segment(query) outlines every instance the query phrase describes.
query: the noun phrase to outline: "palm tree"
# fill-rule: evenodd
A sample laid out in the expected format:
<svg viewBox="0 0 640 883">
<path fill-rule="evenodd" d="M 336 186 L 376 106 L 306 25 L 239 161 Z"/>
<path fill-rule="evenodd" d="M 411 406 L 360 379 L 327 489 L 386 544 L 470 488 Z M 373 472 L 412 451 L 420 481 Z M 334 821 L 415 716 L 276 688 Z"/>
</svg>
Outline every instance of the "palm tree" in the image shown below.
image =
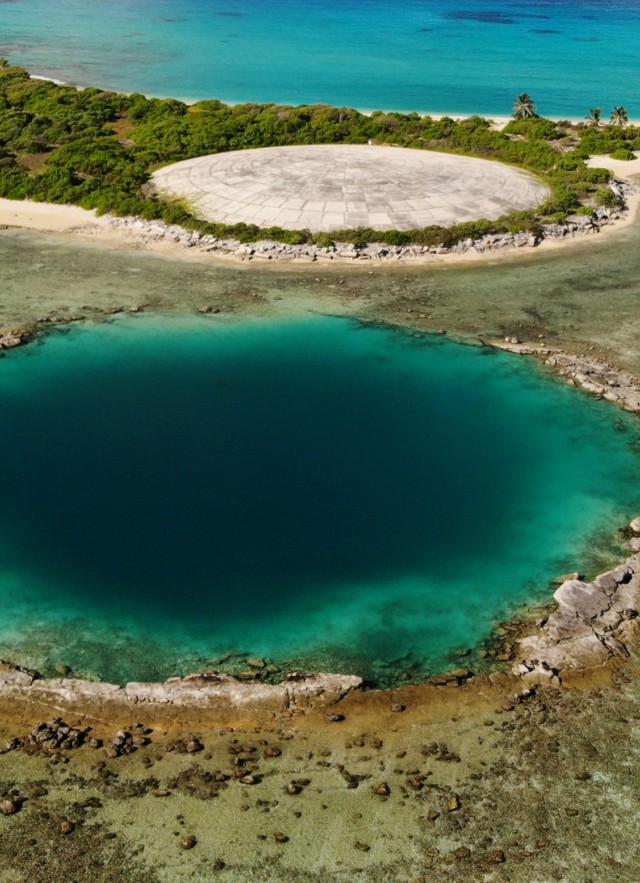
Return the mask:
<svg viewBox="0 0 640 883">
<path fill-rule="evenodd" d="M 601 121 L 602 109 L 598 107 L 590 109 L 589 115 L 585 119 L 589 121 L 591 125 L 595 127 L 599 127 Z"/>
<path fill-rule="evenodd" d="M 627 125 L 628 121 L 628 113 L 625 107 L 621 106 L 615 106 L 611 114 L 610 123 L 614 126 L 623 127 Z"/>
<path fill-rule="evenodd" d="M 534 100 L 526 93 L 521 93 L 514 102 L 513 109 L 513 114 L 514 118 L 519 119 L 532 118 L 537 116 Z"/>
</svg>

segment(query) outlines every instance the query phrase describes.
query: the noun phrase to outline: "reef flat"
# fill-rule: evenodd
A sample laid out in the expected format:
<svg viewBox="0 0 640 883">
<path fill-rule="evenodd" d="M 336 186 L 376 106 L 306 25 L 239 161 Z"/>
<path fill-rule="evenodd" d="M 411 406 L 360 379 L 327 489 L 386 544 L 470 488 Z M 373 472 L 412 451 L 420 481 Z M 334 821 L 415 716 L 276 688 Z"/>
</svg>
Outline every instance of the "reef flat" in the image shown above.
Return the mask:
<svg viewBox="0 0 640 883">
<path fill-rule="evenodd" d="M 640 706 L 637 684 L 637 643 L 631 631 L 623 652 L 588 670 L 565 670 L 559 688 L 547 668 L 537 684 L 526 684 L 507 669 L 520 661 L 503 647 L 492 649 L 496 663 L 506 652 L 505 669 L 494 674 L 390 692 L 353 690 L 335 706 L 244 711 L 138 703 L 119 714 L 104 715 L 105 708 L 12 697 L 2 703 L 2 730 L 11 749 L 0 756 L 0 780 L 7 813 L 0 817 L 0 850 L 15 879 L 44 879 L 59 881 L 72 874 L 91 881 L 222 880 L 400 880 L 507 880 L 627 881 L 639 875 L 633 836 L 638 786 L 633 770 L 635 717 Z M 263 274 L 248 266 L 220 268 L 4 230 L 2 327 L 19 335 L 49 329 L 69 319 L 103 321 L 118 310 L 210 311 L 215 315 L 274 315 L 310 309 L 402 325 L 408 329 L 444 331 L 466 340 L 515 338 L 534 349 L 541 339 L 550 349 L 627 374 L 632 384 L 640 374 L 636 302 L 639 275 L 636 225 L 605 241 L 528 259 L 427 273 L 409 268 L 370 271 L 335 269 Z M 58 747 L 63 727 L 92 729 L 78 749 Z M 602 549 L 603 572 L 622 559 Z M 526 638 L 521 629 L 503 626 L 504 637 Z M 38 732 L 57 743 L 40 750 Z M 36 730 L 58 716 L 65 722 Z M 532 618 L 524 625 L 536 635 Z"/>
</svg>

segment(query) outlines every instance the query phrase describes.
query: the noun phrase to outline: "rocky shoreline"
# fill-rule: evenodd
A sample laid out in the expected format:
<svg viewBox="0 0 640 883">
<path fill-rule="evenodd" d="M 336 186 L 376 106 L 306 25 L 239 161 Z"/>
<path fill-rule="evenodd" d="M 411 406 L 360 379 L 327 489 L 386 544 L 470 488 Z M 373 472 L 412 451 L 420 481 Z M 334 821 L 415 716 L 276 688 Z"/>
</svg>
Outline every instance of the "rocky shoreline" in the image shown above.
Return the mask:
<svg viewBox="0 0 640 883">
<path fill-rule="evenodd" d="M 277 713 L 287 711 L 294 713 L 313 707 L 329 707 L 344 699 L 349 693 L 362 687 L 363 681 L 358 676 L 319 673 L 306 675 L 294 672 L 287 675 L 281 684 L 274 685 L 253 681 L 249 683 L 230 676 L 211 671 L 170 678 L 164 683 L 130 682 L 123 686 L 74 678 L 42 678 L 38 672 L 0 660 L 0 699 L 20 700 L 57 708 L 64 706 L 66 712 L 77 709 L 84 702 L 98 703 L 104 709 L 111 708 L 114 714 L 144 706 L 197 707 L 201 709 L 238 710 L 247 705 L 260 705 L 263 710 Z"/>
<path fill-rule="evenodd" d="M 627 372 L 619 370 L 609 362 L 603 362 L 586 355 L 575 356 L 562 350 L 546 346 L 544 343 L 534 344 L 521 342 L 516 338 L 511 337 L 502 341 L 496 340 L 487 341 L 492 346 L 519 355 L 529 355 L 540 359 L 558 375 L 566 380 L 569 384 L 580 388 L 597 398 L 609 401 L 631 413 L 640 413 L 640 383 L 637 378 Z"/>
<path fill-rule="evenodd" d="M 509 249 L 535 248 L 545 241 L 560 241 L 597 234 L 604 228 L 627 216 L 629 209 L 626 196 L 640 191 L 636 185 L 622 179 L 613 179 L 609 188 L 621 200 L 618 208 L 595 208 L 590 215 L 571 215 L 564 222 L 541 224 L 539 232 L 502 233 L 488 234 L 479 238 L 467 238 L 451 246 L 390 245 L 375 242 L 364 245 L 341 242 L 325 247 L 309 244 L 292 245 L 268 240 L 246 243 L 233 239 L 220 239 L 158 220 L 150 221 L 137 217 L 104 216 L 109 227 L 143 246 L 171 244 L 220 257 L 243 261 L 288 261 L 329 263 L 336 262 L 408 262 L 450 255 L 484 254 Z M 69 230 L 84 235 L 91 235 L 97 232 L 92 225 L 82 225 Z"/>
<path fill-rule="evenodd" d="M 633 535 L 628 546 L 635 553 L 613 570 L 600 574 L 591 582 L 585 583 L 578 574 L 569 575 L 553 595 L 558 607 L 551 615 L 537 623 L 536 633 L 519 639 L 517 643 L 517 660 L 511 671 L 528 685 L 561 686 L 563 672 L 601 666 L 616 657 L 629 657 L 638 628 L 640 584 L 640 517 L 631 522 L 629 530 Z"/>
<path fill-rule="evenodd" d="M 84 705 L 99 706 L 106 717 L 117 717 L 146 707 L 240 712 L 249 707 L 272 713 L 303 714 L 312 709 L 330 709 L 352 693 L 364 689 L 363 679 L 357 676 L 328 673 L 304 674 L 291 671 L 279 685 L 250 681 L 211 671 L 170 678 L 164 683 L 130 682 L 123 686 L 74 678 L 42 678 L 38 672 L 0 660 L 0 700 L 54 708 L 65 713 L 81 714 Z M 567 576 L 553 596 L 559 607 L 546 618 L 536 623 L 536 632 L 516 640 L 516 660 L 511 667 L 511 675 L 527 689 L 533 686 L 560 687 L 567 672 L 602 666 L 611 660 L 630 656 L 632 643 L 637 632 L 640 601 L 640 520 L 639 516 L 630 523 L 628 545 L 633 554 L 613 570 L 601 574 L 589 583 L 583 582 L 578 573 Z M 464 668 L 434 676 L 428 683 L 435 687 L 454 687 L 474 681 L 474 673 Z M 330 710 L 326 714 L 327 720 L 340 721 L 342 715 Z M 391 709 L 400 712 L 405 707 L 397 702 Z M 377 692 L 398 694 L 398 690 Z"/>
<path fill-rule="evenodd" d="M 555 596 L 560 607 L 531 635 L 521 637 L 510 660 L 514 675 L 526 684 L 560 684 L 566 671 L 602 664 L 613 658 L 626 656 L 635 627 L 637 604 L 635 599 L 640 586 L 640 527 L 637 520 L 631 524 L 636 533 L 629 546 L 634 554 L 617 568 L 587 584 L 574 580 L 562 585 Z M 294 676 L 279 685 L 244 681 L 222 674 L 202 673 L 160 684 L 129 684 L 124 687 L 67 678 L 52 680 L 10 666 L 0 673 L 0 696 L 51 704 L 94 700 L 111 707 L 167 704 L 179 708 L 194 703 L 213 708 L 237 707 L 256 702 L 272 709 L 331 706 L 349 691 L 362 689 L 361 680 L 335 675 Z M 595 397 L 607 400 L 632 413 L 640 413 L 640 381 L 634 376 L 588 354 L 574 355 L 541 342 L 526 343 L 510 336 L 502 340 L 490 340 L 490 345 L 518 355 L 530 355 L 542 360 L 552 371 Z M 13 348 L 33 340 L 40 327 L 49 327 L 54 320 L 44 319 L 39 323 L 0 332 L 0 350 Z M 433 684 L 462 683 L 470 679 L 471 673 L 459 671 L 433 679 Z M 84 315 L 69 314 L 56 318 L 56 323 L 83 320 Z M 113 219 L 117 224 L 147 224 L 133 219 Z M 127 309 L 123 308 L 102 310 L 107 316 Z M 140 306 L 131 306 L 128 311 L 139 312 Z M 174 235 L 168 227 L 162 235 Z"/>
</svg>

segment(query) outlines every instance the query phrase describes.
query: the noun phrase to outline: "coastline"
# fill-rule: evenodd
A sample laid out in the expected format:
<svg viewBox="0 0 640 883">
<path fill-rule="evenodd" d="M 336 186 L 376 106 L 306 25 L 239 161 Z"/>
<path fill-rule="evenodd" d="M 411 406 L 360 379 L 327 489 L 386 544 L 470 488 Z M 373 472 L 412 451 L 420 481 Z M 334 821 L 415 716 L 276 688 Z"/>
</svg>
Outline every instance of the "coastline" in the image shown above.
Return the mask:
<svg viewBox="0 0 640 883">
<path fill-rule="evenodd" d="M 232 883 L 340 883 L 392 881 L 399 883 L 529 883 L 536 881 L 623 883 L 640 878 L 640 862 L 631 832 L 640 788 L 637 724 L 640 701 L 637 610 L 640 605 L 640 523 L 628 559 L 589 582 L 569 573 L 545 611 L 531 610 L 496 627 L 495 671 L 485 675 L 459 669 L 424 683 L 391 690 L 366 690 L 356 677 L 295 674 L 281 685 L 247 683 L 212 673 L 123 687 L 62 677 L 45 679 L 0 661 L 0 868 L 0 880 L 93 883 L 210 883 L 218 879 Z M 178 310 L 256 315 L 279 307 L 254 284 L 250 273 L 305 278 L 338 290 L 355 278 L 352 290 L 336 295 L 289 290 L 281 308 L 366 313 L 362 282 L 374 275 L 398 290 L 397 302 L 375 314 L 375 321 L 400 321 L 407 329 L 448 331 L 449 323 L 418 300 L 405 299 L 404 285 L 429 270 L 518 265 L 545 255 L 584 254 L 597 243 L 611 241 L 639 220 L 640 194 L 630 194 L 627 215 L 586 234 L 515 246 L 424 255 L 304 257 L 237 250 L 204 251 L 180 229 L 159 234 L 70 206 L 0 200 L 0 228 L 43 234 L 42 242 L 85 243 L 95 249 L 183 262 L 185 277 L 195 265 L 226 270 L 243 293 L 235 300 L 226 294 L 185 301 Z M 504 324 L 505 337 L 486 335 L 489 345 L 539 360 L 563 380 L 630 412 L 640 413 L 640 370 L 627 371 L 611 339 L 597 356 L 565 329 L 549 336 L 515 326 L 512 316 L 477 327 L 478 334 Z M 163 309 L 152 293 L 145 302 L 119 290 L 116 274 L 112 301 L 76 300 L 65 292 L 26 322 L 0 322 L 0 350 L 27 342 L 36 331 L 72 321 L 103 321 L 116 312 Z M 618 164 L 614 174 L 640 173 L 639 161 Z M 487 115 L 500 127 L 511 118 Z"/>
<path fill-rule="evenodd" d="M 127 702 L 118 688 L 70 680 L 38 681 L 29 673 L 0 662 L 0 856 L 5 867 L 25 873 L 24 879 L 45 880 L 34 873 L 43 855 L 56 856 L 54 867 L 47 861 L 46 880 L 63 883 L 71 865 L 83 868 L 81 883 L 182 883 L 214 880 L 313 883 L 348 880 L 447 883 L 461 878 L 470 883 L 530 883 L 531 879 L 580 882 L 584 860 L 594 882 L 633 880 L 638 866 L 634 839 L 628 837 L 629 812 L 609 803 L 611 792 L 625 794 L 636 784 L 629 771 L 637 752 L 633 735 L 639 698 L 638 659 L 612 648 L 606 659 L 588 668 L 565 670 L 561 681 L 533 644 L 537 661 L 522 672 L 500 670 L 476 677 L 462 670 L 424 684 L 383 691 L 363 691 L 357 678 L 297 676 L 259 701 L 247 701 L 247 686 L 206 675 L 170 681 L 167 685 L 130 685 Z M 604 818 L 615 846 L 594 849 L 593 838 L 604 836 L 591 819 Z M 602 615 L 600 595 L 612 590 L 605 573 L 589 599 Z M 618 569 L 625 605 L 640 587 Z M 558 589 L 567 603 L 583 591 L 574 581 Z M 636 649 L 637 624 L 627 619 L 625 638 Z M 191 701 L 204 693 L 208 701 Z"/>
<path fill-rule="evenodd" d="M 404 114 L 417 113 L 422 116 L 427 116 L 435 120 L 449 118 L 457 121 L 470 118 L 472 116 L 480 116 L 492 122 L 495 127 L 502 128 L 514 118 L 501 112 L 494 113 L 476 110 L 467 112 L 461 111 L 432 111 L 413 108 L 396 108 L 390 109 L 353 107 L 353 109 L 364 115 L 368 116 L 378 111 Z M 90 85 L 81 85 L 44 75 L 29 73 L 30 78 L 55 83 L 53 84 L 70 86 L 80 91 L 89 88 L 95 87 L 95 84 Z M 186 97 L 149 94 L 144 97 L 162 100 L 174 99 L 189 105 L 196 104 L 205 99 L 197 99 Z M 582 124 L 589 118 L 585 117 L 551 115 L 543 117 L 554 122 L 561 122 L 566 121 L 574 125 Z M 247 102 L 227 100 L 220 98 L 220 102 L 232 108 Z M 640 126 L 640 118 L 629 118 L 628 123 L 633 126 Z M 134 94 L 118 90 L 112 90 L 127 94 Z M 273 103 L 281 104 L 282 102 L 274 101 Z M 321 104 L 327 102 L 316 102 Z"/>
<path fill-rule="evenodd" d="M 128 219 L 114 219 L 107 216 L 99 217 L 78 207 L 0 199 L 0 226 L 60 236 L 70 241 L 81 240 L 126 252 L 148 251 L 170 259 L 177 258 L 216 263 L 216 257 L 200 252 L 187 242 L 169 240 L 149 241 L 143 221 L 137 236 Z M 556 374 L 571 384 L 578 386 L 597 398 L 603 398 L 632 413 L 640 413 L 640 381 L 632 374 L 615 367 L 611 363 L 591 356 L 575 355 L 559 347 L 538 342 L 524 343 L 514 336 L 501 339 L 490 338 L 485 341 L 490 345 L 520 355 L 532 356 L 544 362 Z M 499 267 L 513 258 L 522 258 L 522 249 L 512 248 L 493 252 L 438 255 L 424 261 L 417 259 L 393 262 L 422 269 L 429 264 L 434 267 L 461 264 L 490 263 Z M 86 316 L 67 314 L 20 327 L 0 329 L 0 349 L 17 346 L 32 339 L 34 332 L 52 322 L 56 323 L 83 320 Z M 628 196 L 628 211 L 624 217 L 601 229 L 600 239 L 604 239 L 630 226 L 636 221 L 640 207 L 640 193 Z M 535 250 L 564 250 L 571 244 L 578 248 L 593 237 L 558 240 L 544 240 Z M 357 275 L 361 267 L 369 269 L 372 263 L 339 260 L 340 270 L 349 265 Z M 132 305 L 121 308 L 102 310 L 106 316 L 125 310 L 137 312 L 144 307 Z M 248 264 L 250 256 L 237 257 L 230 255 L 224 261 L 239 265 Z M 285 273 L 291 265 L 300 266 L 298 261 L 285 262 Z M 198 312 L 210 312 L 212 308 L 203 306 Z M 404 319 L 404 324 L 412 325 L 412 319 Z M 254 312 L 256 305 L 250 304 L 250 312 Z M 317 264 L 308 267 L 318 272 Z M 270 264 L 260 263 L 260 270 Z M 640 167 L 640 158 L 635 163 Z"/>
<path fill-rule="evenodd" d="M 547 637 L 544 628 L 555 612 L 531 610 L 525 618 L 497 626 L 496 671 L 471 677 L 463 671 L 395 690 L 364 690 L 352 681 L 343 696 L 314 679 L 294 681 L 294 701 L 287 687 L 248 698 L 255 685 L 196 678 L 131 689 L 126 703 L 123 689 L 67 678 L 36 680 L 5 665 L 0 695 L 0 800 L 14 811 L 0 817 L 0 858 L 5 866 L 37 881 L 42 856 L 59 856 L 60 872 L 48 861 L 47 880 L 62 883 L 74 867 L 81 883 L 174 883 L 267 880 L 260 869 L 267 868 L 269 883 L 345 883 L 349 880 L 447 883 L 462 876 L 469 883 L 529 883 L 533 879 L 583 883 L 586 870 L 597 883 L 633 880 L 639 870 L 627 811 L 609 803 L 612 792 L 631 796 L 630 757 L 635 758 L 634 726 L 640 702 L 637 619 L 620 617 L 604 660 L 599 639 L 589 667 L 559 669 L 546 644 L 522 647 L 516 642 Z M 365 279 L 404 290 L 408 279 L 424 277 L 424 265 L 385 264 L 371 277 L 372 263 L 344 262 L 333 269 L 316 264 L 216 261 L 182 245 L 155 257 L 180 262 L 183 275 L 193 267 L 217 266 L 247 290 L 239 310 L 255 315 L 279 305 L 254 297 L 256 276 L 267 266 L 293 281 L 281 308 L 366 313 L 358 294 Z M 41 243 L 85 241 L 92 252 L 144 255 L 143 247 L 67 232 L 64 212 L 61 228 L 44 235 Z M 60 290 L 57 311 L 29 324 L 30 329 L 93 315 Z M 576 350 L 574 345 L 517 344 L 497 338 L 497 345 L 545 359 Z M 605 619 L 594 631 L 605 631 L 632 600 L 624 594 L 618 607 L 590 590 L 586 594 Z M 296 292 L 294 267 L 305 280 L 312 269 L 337 294 Z M 120 310 L 102 305 L 98 321 L 116 311 L 158 308 L 131 298 L 116 287 L 113 297 Z M 423 325 L 403 300 L 390 319 L 413 329 Z M 522 258 L 522 250 L 477 257 L 503 268 Z M 559 254 L 593 244 L 593 236 L 547 244 Z M 66 728 L 84 733 L 77 748 L 68 747 Z M 615 243 L 616 223 L 595 238 Z M 606 837 L 592 820 L 606 818 Z M 185 701 L 176 703 L 170 696 L 183 690 Z M 570 363 L 576 375 L 586 366 Z M 621 581 L 624 593 L 637 587 Z"/>
<path fill-rule="evenodd" d="M 630 656 L 638 634 L 638 609 L 640 605 L 640 516 L 630 522 L 628 547 L 633 553 L 613 569 L 600 574 L 587 584 L 578 573 L 564 575 L 553 597 L 556 606 L 541 620 L 530 614 L 521 617 L 508 640 L 503 640 L 499 661 L 509 663 L 491 673 L 477 674 L 465 667 L 445 671 L 415 685 L 371 689 L 359 676 L 334 673 L 314 673 L 288 672 L 277 685 L 260 680 L 259 669 L 248 678 L 234 677 L 211 668 L 161 682 L 129 682 L 124 686 L 73 676 L 70 671 L 61 677 L 44 677 L 38 672 L 0 659 L 0 702 L 39 707 L 54 707 L 63 714 L 84 714 L 87 707 L 100 707 L 102 716 L 122 718 L 148 707 L 153 715 L 163 714 L 169 708 L 181 714 L 191 709 L 203 714 L 243 714 L 246 708 L 269 713 L 303 714 L 313 709 L 326 710 L 331 723 L 332 709 L 353 693 L 373 693 L 403 705 L 405 694 L 426 688 L 448 688 L 507 680 L 516 691 L 536 686 L 559 687 L 578 675 L 607 668 Z"/>
<path fill-rule="evenodd" d="M 12 228 L 60 235 L 99 243 L 125 250 L 145 250 L 173 258 L 241 264 L 259 261 L 261 266 L 287 263 L 299 266 L 306 264 L 317 271 L 318 265 L 367 266 L 397 264 L 422 268 L 501 261 L 526 253 L 555 251 L 569 247 L 585 245 L 596 235 L 599 239 L 611 236 L 636 222 L 640 209 L 640 192 L 626 193 L 626 208 L 609 219 L 604 214 L 602 224 L 596 227 L 575 225 L 565 231 L 559 230 L 540 239 L 524 234 L 518 237 L 489 236 L 476 243 L 448 249 L 424 249 L 412 246 L 395 247 L 372 244 L 368 249 L 357 251 L 351 246 L 339 246 L 334 250 L 281 245 L 267 242 L 246 245 L 230 240 L 211 242 L 179 227 L 170 227 L 160 222 L 147 222 L 134 218 L 118 218 L 108 215 L 98 216 L 95 212 L 72 206 L 0 198 L 0 228 Z M 640 159 L 634 163 L 640 169 Z"/>
<path fill-rule="evenodd" d="M 272 687 L 259 681 L 248 684 L 218 672 L 186 676 L 184 684 L 132 684 L 123 690 L 114 685 L 71 679 L 32 678 L 32 683 L 26 684 L 20 675 L 15 682 L 10 676 L 0 694 L 15 687 L 36 686 L 31 694 L 37 704 L 59 705 L 74 699 L 91 702 L 101 697 L 117 704 L 159 703 L 208 707 L 212 703 L 218 707 L 229 705 L 237 707 L 245 703 L 278 707 L 289 705 L 290 700 L 283 698 L 282 685 Z M 579 356 L 543 343 L 524 343 L 513 337 L 481 341 L 488 345 L 518 355 L 531 356 L 544 362 L 560 378 L 597 398 L 605 399 L 632 413 L 640 413 L 640 379 L 592 356 Z M 562 635 L 545 648 L 552 660 L 555 646 L 561 640 L 566 650 L 561 667 L 533 656 L 514 658 L 515 644 L 511 644 L 506 654 L 490 654 L 502 661 L 513 661 L 513 674 L 528 683 L 560 685 L 563 681 L 563 668 L 574 669 L 569 640 L 572 629 L 565 624 Z M 77 235 L 73 227 L 64 227 L 71 220 L 76 222 L 79 208 L 19 203 L 26 224 L 50 224 L 56 233 L 68 230 L 71 238 Z M 617 656 L 626 656 L 629 652 L 626 642 L 613 636 L 603 659 L 601 642 L 596 642 L 587 653 L 581 644 L 576 652 L 577 667 L 584 670 L 605 665 Z M 27 343 L 40 328 L 46 327 L 46 321 L 0 335 L 0 350 Z M 333 680 L 350 677 L 338 674 L 316 675 L 319 690 L 316 703 L 310 693 L 305 700 L 310 707 L 328 700 L 322 695 Z M 623 625 L 622 636 L 634 617 L 626 612 L 636 610 L 635 595 L 622 609 L 616 628 Z M 518 624 L 518 632 L 532 630 L 537 616 L 526 615 Z M 86 316 L 61 316 L 53 320 L 56 324 L 85 319 Z M 576 632 L 589 611 L 580 609 L 573 624 Z M 633 574 L 640 568 L 640 560 L 630 559 L 618 566 L 632 567 Z M 107 317 L 124 309 L 138 313 L 141 307 L 131 306 L 104 311 Z M 199 677 L 198 689 L 180 691 L 180 687 L 192 687 Z M 350 689 L 359 689 L 363 684 L 350 682 Z M 210 675 L 214 678 L 216 689 L 211 693 Z M 610 578 L 619 568 L 600 576 Z M 633 582 L 634 592 L 640 583 L 640 579 Z M 440 685 L 447 684 L 446 674 Z M 412 319 L 403 321 L 411 327 Z M 630 217 L 624 226 L 633 222 Z M 389 693 L 388 688 L 378 692 Z M 209 308 L 198 311 L 210 312 Z M 533 633 L 538 634 L 537 625 Z"/>
<path fill-rule="evenodd" d="M 532 879 L 583 879 L 575 876 L 549 877 L 568 857 L 573 862 L 586 839 L 572 836 L 576 827 L 593 837 L 586 813 L 602 811 L 602 789 L 595 784 L 606 771 L 609 788 L 622 786 L 624 772 L 611 765 L 621 741 L 628 762 L 627 724 L 618 724 L 619 741 L 608 746 L 595 720 L 631 715 L 634 701 L 629 687 L 616 687 L 614 670 L 571 682 L 574 689 L 514 692 L 514 683 L 505 676 L 461 686 L 406 688 L 400 696 L 351 693 L 335 707 L 339 720 L 329 718 L 323 709 L 217 712 L 144 706 L 110 717 L 97 705 L 79 712 L 32 703 L 7 705 L 0 724 L 6 743 L 0 754 L 0 778 L 12 784 L 2 789 L 0 855 L 5 866 L 39 881 L 34 865 L 45 854 L 60 858 L 47 864 L 47 879 L 61 883 L 73 861 L 79 881 L 143 883 L 225 880 L 243 883 L 268 880 L 277 883 L 392 879 L 401 883 L 461 879 L 474 883 L 491 879 L 527 883 Z M 551 750 L 570 726 L 579 728 L 582 737 L 568 758 Z M 591 871 L 601 880 L 624 879 L 606 875 L 607 856 L 589 854 Z M 614 852 L 629 880 L 633 878 L 634 852 Z M 536 783 L 523 799 L 516 784 L 524 778 Z M 609 812 L 606 824 L 617 833 L 618 816 Z"/>
</svg>

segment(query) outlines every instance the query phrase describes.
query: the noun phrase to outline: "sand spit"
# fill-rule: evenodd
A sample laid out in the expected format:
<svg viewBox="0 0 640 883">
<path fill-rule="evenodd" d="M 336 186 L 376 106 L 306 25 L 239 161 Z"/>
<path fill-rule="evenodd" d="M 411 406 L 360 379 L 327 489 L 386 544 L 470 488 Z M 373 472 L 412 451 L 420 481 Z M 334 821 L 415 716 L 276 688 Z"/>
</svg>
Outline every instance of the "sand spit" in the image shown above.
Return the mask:
<svg viewBox="0 0 640 883">
<path fill-rule="evenodd" d="M 25 200 L 20 201 L 0 198 L 0 226 L 16 227 L 46 232 L 70 233 L 80 228 L 88 232 L 93 228 L 105 231 L 109 229 L 109 223 L 106 217 L 98 217 L 94 211 L 89 211 L 76 206 L 55 204 Z"/>
</svg>

